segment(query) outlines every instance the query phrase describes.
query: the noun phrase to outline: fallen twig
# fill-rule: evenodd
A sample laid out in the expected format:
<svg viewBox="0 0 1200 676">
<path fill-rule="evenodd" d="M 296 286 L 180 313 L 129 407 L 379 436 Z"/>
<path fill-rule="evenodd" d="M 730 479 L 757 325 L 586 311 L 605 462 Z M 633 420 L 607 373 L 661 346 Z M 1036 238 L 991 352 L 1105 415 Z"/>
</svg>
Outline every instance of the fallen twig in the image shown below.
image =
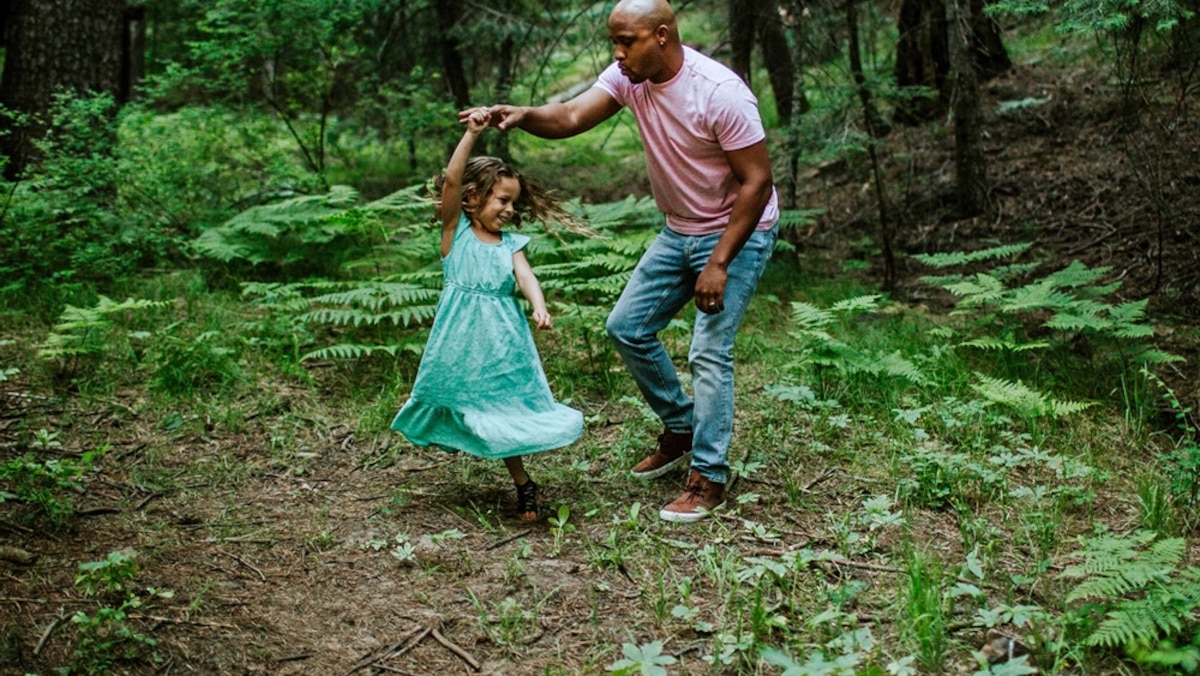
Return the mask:
<svg viewBox="0 0 1200 676">
<path fill-rule="evenodd" d="M 38 656 L 47 641 L 54 630 L 66 617 L 60 615 L 55 618 L 46 628 L 43 632 L 33 651 L 34 657 Z"/>
<path fill-rule="evenodd" d="M 487 550 L 493 550 L 520 538 L 529 535 L 532 531 L 532 529 L 526 529 L 494 543 L 487 547 Z"/>
<path fill-rule="evenodd" d="M 116 514 L 120 513 L 120 509 L 113 507 L 94 507 L 75 511 L 75 515 L 82 517 L 109 514 Z"/>
<path fill-rule="evenodd" d="M 421 472 L 434 469 L 453 463 L 456 460 L 453 459 L 434 463 L 428 465 L 413 467 L 400 467 L 400 471 L 412 473 Z"/>
<path fill-rule="evenodd" d="M 281 663 L 306 660 L 313 656 L 309 653 L 299 653 L 299 654 L 277 658 L 274 662 Z"/>
<path fill-rule="evenodd" d="M 144 508 L 150 501 L 158 497 L 161 497 L 162 493 L 160 492 L 153 492 L 144 498 L 135 506 L 133 511 L 137 512 Z"/>
<path fill-rule="evenodd" d="M 461 659 L 475 671 L 481 670 L 481 664 L 472 656 L 466 651 L 443 636 L 436 627 L 431 631 L 433 638 Z"/>
<path fill-rule="evenodd" d="M 802 492 L 807 493 L 816 485 L 830 478 L 835 474 L 834 470 L 826 469 L 800 489 Z"/>
<path fill-rule="evenodd" d="M 362 669 L 369 668 L 379 668 L 391 671 L 396 669 L 382 665 L 381 660 L 388 659 L 400 656 L 420 643 L 433 630 L 428 627 L 419 627 L 407 637 L 386 647 L 382 651 L 370 651 L 346 672 L 345 676 L 349 676 Z"/>
<path fill-rule="evenodd" d="M 358 670 L 366 668 L 392 670 L 389 666 L 384 666 L 379 660 L 399 657 L 411 650 L 434 629 L 427 627 L 418 627 L 413 633 L 380 651 L 373 651 L 369 652 L 355 663 L 345 675 L 349 676 Z"/>
<path fill-rule="evenodd" d="M 213 628 L 218 628 L 234 630 L 239 630 L 238 626 L 221 623 L 175 618 L 169 618 L 160 616 L 144 615 L 138 615 L 134 616 L 129 616 L 129 620 L 142 620 L 173 624 L 183 624 Z"/>
<path fill-rule="evenodd" d="M 234 554 L 229 554 L 234 560 L 252 570 L 258 574 L 263 582 L 267 582 L 267 578 L 261 570 Z"/>
</svg>

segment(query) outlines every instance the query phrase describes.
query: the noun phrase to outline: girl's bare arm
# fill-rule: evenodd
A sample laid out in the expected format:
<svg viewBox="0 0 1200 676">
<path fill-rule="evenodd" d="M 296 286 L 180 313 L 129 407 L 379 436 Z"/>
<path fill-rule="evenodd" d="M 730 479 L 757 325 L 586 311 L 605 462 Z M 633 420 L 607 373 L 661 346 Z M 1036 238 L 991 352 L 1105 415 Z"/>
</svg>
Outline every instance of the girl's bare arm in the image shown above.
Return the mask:
<svg viewBox="0 0 1200 676">
<path fill-rule="evenodd" d="M 457 226 L 462 212 L 463 190 L 463 179 L 467 162 L 477 138 L 487 126 L 489 119 L 487 109 L 479 108 L 471 110 L 466 117 L 467 129 L 452 155 L 446 167 L 441 197 L 442 234 L 440 251 L 443 258 L 449 255 Z"/>
<path fill-rule="evenodd" d="M 552 319 L 547 308 L 541 287 L 527 259 L 522 251 L 517 251 L 513 255 L 514 274 L 521 292 L 533 307 L 533 319 L 539 329 L 552 329 Z"/>
</svg>

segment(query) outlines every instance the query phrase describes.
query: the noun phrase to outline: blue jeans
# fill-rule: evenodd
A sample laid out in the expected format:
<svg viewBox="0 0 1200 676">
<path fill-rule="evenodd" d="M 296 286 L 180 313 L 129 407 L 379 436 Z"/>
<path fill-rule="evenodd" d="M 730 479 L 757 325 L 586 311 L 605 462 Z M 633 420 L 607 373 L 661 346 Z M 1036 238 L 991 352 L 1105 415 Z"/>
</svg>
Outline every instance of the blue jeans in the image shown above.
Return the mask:
<svg viewBox="0 0 1200 676">
<path fill-rule="evenodd" d="M 605 324 L 609 335 L 648 403 L 663 422 L 666 429 L 675 432 L 693 431 L 692 469 L 714 482 L 725 483 L 728 477 L 727 453 L 733 430 L 734 403 L 733 348 L 736 333 L 775 244 L 778 227 L 755 232 L 728 267 L 723 311 L 712 315 L 697 311 L 688 359 L 694 398 L 684 392 L 671 358 L 657 335 L 693 297 L 695 283 L 722 234 L 683 236 L 665 227 L 642 257 Z"/>
</svg>

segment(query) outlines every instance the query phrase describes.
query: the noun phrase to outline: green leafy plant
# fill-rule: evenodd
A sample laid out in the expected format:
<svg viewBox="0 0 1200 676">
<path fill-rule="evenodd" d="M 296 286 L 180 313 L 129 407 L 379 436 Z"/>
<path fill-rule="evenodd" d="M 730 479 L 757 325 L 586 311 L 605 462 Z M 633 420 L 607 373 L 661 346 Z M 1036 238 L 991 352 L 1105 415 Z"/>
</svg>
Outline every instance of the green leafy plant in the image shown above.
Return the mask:
<svg viewBox="0 0 1200 676">
<path fill-rule="evenodd" d="M 1070 353 L 1083 341 L 1094 355 L 1114 357 L 1127 367 L 1138 368 L 1142 365 L 1178 361 L 1179 357 L 1160 351 L 1144 341 L 1153 335 L 1153 329 L 1144 323 L 1146 300 L 1112 305 L 1103 300 L 1119 288 L 1120 282 L 1103 283 L 1109 268 L 1089 268 L 1077 260 L 1065 267 L 1020 285 L 1016 280 L 1030 275 L 1037 266 L 1029 264 L 998 265 L 987 271 L 923 277 L 923 281 L 942 288 L 959 297 L 954 314 L 971 316 L 975 334 L 959 342 L 961 346 L 1018 353 L 1047 350 L 1053 346 Z M 1026 250 L 1027 244 L 996 247 L 969 253 L 915 255 L 918 260 L 937 269 L 1014 257 Z M 1049 335 L 1035 337 L 1026 323 Z M 998 322 L 1005 328 L 997 332 L 994 325 Z"/>
<path fill-rule="evenodd" d="M 1158 386 L 1176 421 L 1176 427 L 1180 433 L 1171 451 L 1159 456 L 1160 467 L 1164 468 L 1172 497 L 1185 509 L 1190 521 L 1194 521 L 1194 515 L 1200 504 L 1200 445 L 1197 441 L 1197 430 L 1190 421 L 1191 407 L 1183 406 L 1173 390 L 1164 382 L 1145 367 L 1141 372 L 1143 376 Z"/>
<path fill-rule="evenodd" d="M 836 302 L 827 309 L 804 302 L 792 302 L 792 335 L 798 359 L 788 366 L 795 372 L 801 373 L 808 368 L 831 369 L 844 374 L 864 374 L 879 378 L 899 378 L 915 384 L 924 384 L 929 381 L 920 368 L 897 351 L 877 351 L 866 348 L 860 343 L 835 337 L 831 330 L 836 325 L 843 325 L 857 315 L 878 310 L 882 296 L 870 295 L 855 297 Z"/>
<path fill-rule="evenodd" d="M 137 565 L 133 556 L 125 552 L 117 551 L 111 553 L 103 560 L 79 564 L 79 573 L 75 581 L 75 585 L 83 588 L 88 596 L 93 596 L 99 593 L 131 592 L 131 583 L 137 576 Z"/>
<path fill-rule="evenodd" d="M 158 657 L 154 651 L 158 642 L 153 638 L 135 630 L 130 620 L 128 611 L 141 606 L 137 598 L 124 601 L 119 607 L 100 607 L 93 615 L 79 610 L 71 617 L 78 630 L 79 639 L 74 652 L 76 658 L 74 665 L 84 673 L 96 673 L 110 670 L 119 663 L 133 661 L 149 656 L 157 661 Z"/>
<path fill-rule="evenodd" d="M 1076 584 L 1064 599 L 1072 606 L 1071 615 L 1084 632 L 1083 643 L 1088 646 L 1122 649 L 1136 660 L 1145 660 L 1160 664 L 1190 665 L 1193 671 L 1200 662 L 1200 649 L 1195 638 L 1200 631 L 1194 614 L 1200 606 L 1200 569 L 1192 566 L 1180 568 L 1189 544 L 1183 538 L 1160 538 L 1152 531 L 1139 531 L 1128 535 L 1106 533 L 1078 538 L 1082 548 L 1067 556 L 1076 562 L 1064 568 L 1061 577 Z"/>
<path fill-rule="evenodd" d="M 30 506 L 34 510 L 28 517 L 43 516 L 52 524 L 61 525 L 74 510 L 74 493 L 82 488 L 81 479 L 94 465 L 95 460 L 107 451 L 106 447 L 83 453 L 79 460 L 63 459 L 50 459 L 40 460 L 32 453 L 0 463 L 0 481 L 7 485 L 7 490 L 0 490 L 0 503 L 14 500 Z M 57 443 L 51 433 L 43 433 L 43 448 L 50 448 Z"/>
<path fill-rule="evenodd" d="M 115 325 L 113 317 L 165 306 L 168 302 L 129 298 L 118 304 L 102 294 L 93 307 L 86 308 L 67 305 L 37 353 L 39 357 L 49 360 L 73 360 L 80 357 L 99 355 L 111 346 L 112 335 Z"/>
<path fill-rule="evenodd" d="M 551 533 L 554 539 L 553 545 L 549 556 L 554 557 L 559 555 L 562 551 L 563 546 L 565 542 L 566 535 L 575 531 L 575 526 L 569 523 L 570 513 L 570 509 L 566 504 L 562 504 L 558 508 L 556 516 L 551 516 L 547 520 L 551 527 Z"/>
<path fill-rule="evenodd" d="M 660 640 L 645 644 L 639 645 L 631 643 L 624 643 L 621 650 L 624 657 L 609 665 L 605 670 L 621 676 L 630 676 L 637 674 L 644 676 L 667 676 L 668 672 L 666 668 L 677 663 L 677 658 L 663 653 L 663 644 Z"/>
</svg>

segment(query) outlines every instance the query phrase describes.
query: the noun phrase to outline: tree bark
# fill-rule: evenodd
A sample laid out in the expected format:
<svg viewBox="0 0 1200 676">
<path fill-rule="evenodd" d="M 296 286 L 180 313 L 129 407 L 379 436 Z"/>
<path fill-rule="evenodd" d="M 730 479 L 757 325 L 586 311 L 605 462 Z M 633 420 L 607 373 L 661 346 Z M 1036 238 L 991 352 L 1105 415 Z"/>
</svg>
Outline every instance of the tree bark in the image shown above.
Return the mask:
<svg viewBox="0 0 1200 676">
<path fill-rule="evenodd" d="M 893 232 L 880 163 L 877 153 L 876 139 L 887 135 L 890 131 L 882 121 L 872 101 L 870 91 L 866 85 L 861 59 L 857 18 L 856 0 L 846 0 L 846 24 L 848 40 L 849 58 L 851 70 L 863 108 L 864 122 L 869 137 L 866 143 L 866 148 L 871 161 L 880 225 L 880 242 L 882 253 L 884 273 L 883 285 L 886 290 L 890 291 L 894 289 L 896 277 L 893 247 Z"/>
<path fill-rule="evenodd" d="M 803 0 L 786 0 L 782 18 L 784 27 L 792 32 L 792 38 L 788 43 L 788 58 L 793 69 L 792 92 L 791 100 L 793 104 L 786 119 L 785 171 L 782 177 L 780 188 L 784 208 L 798 208 L 797 202 L 799 158 L 800 152 L 800 124 L 803 114 L 809 110 L 809 104 L 803 89 L 804 81 L 803 77 L 805 60 L 800 22 L 803 15 Z"/>
<path fill-rule="evenodd" d="M 995 20 L 984 12 L 984 8 L 992 0 L 970 0 L 972 20 L 974 58 L 979 82 L 986 82 L 1007 72 L 1013 67 L 1001 37 L 1001 28 Z"/>
<path fill-rule="evenodd" d="M 456 0 L 438 0 L 434 3 L 437 14 L 443 65 L 447 84 L 454 100 L 459 109 L 464 109 L 470 105 L 470 88 L 463 62 L 458 39 L 452 36 L 461 16 L 460 2 Z"/>
<path fill-rule="evenodd" d="M 979 83 L 974 56 L 974 27 L 979 17 L 973 14 L 974 0 L 951 0 L 952 25 L 951 38 L 951 54 L 954 71 L 953 113 L 954 117 L 956 182 L 956 195 L 959 215 L 965 217 L 983 213 L 986 209 L 987 189 L 986 164 L 983 152 L 980 126 Z"/>
<path fill-rule="evenodd" d="M 54 94 L 63 90 L 80 95 L 107 93 L 119 98 L 125 1 L 121 0 L 11 0 L 4 21 L 6 50 L 3 74 L 0 78 L 0 105 L 9 110 L 30 116 L 20 123 L 7 118 L 0 119 L 0 150 L 8 159 L 4 176 L 14 181 L 36 157 L 34 142 L 48 131 L 46 116 L 52 105 Z"/>
<path fill-rule="evenodd" d="M 773 0 L 760 0 L 762 10 L 759 30 L 762 53 L 775 98 L 777 115 L 780 121 L 786 121 L 791 117 L 793 106 L 796 105 L 794 97 L 795 92 L 794 83 L 796 76 L 796 67 L 793 63 L 777 2 Z M 802 98 L 799 104 L 806 111 L 808 102 Z"/>
<path fill-rule="evenodd" d="M 945 112 L 950 102 L 949 76 L 952 69 L 948 28 L 946 0 L 903 0 L 898 19 L 899 39 L 897 45 L 894 73 L 899 88 L 924 87 L 937 91 L 936 97 L 913 98 L 902 102 L 897 106 L 895 121 L 907 124 L 915 124 L 937 118 Z M 1000 26 L 983 11 L 989 0 L 968 0 L 971 20 L 971 57 L 974 61 L 976 77 L 979 82 L 985 82 L 1008 71 L 1012 65 L 1001 38 Z"/>
<path fill-rule="evenodd" d="M 790 119 L 793 103 L 795 70 L 779 10 L 779 3 L 774 0 L 729 0 L 729 25 L 731 49 L 730 66 L 748 85 L 752 85 L 752 53 L 756 43 L 761 46 L 764 62 L 775 98 L 775 105 L 778 118 L 782 122 Z M 806 100 L 802 105 L 807 106 Z"/>
<path fill-rule="evenodd" d="M 950 69 L 948 46 L 945 0 L 902 0 L 898 23 L 899 36 L 894 73 L 899 88 L 925 87 L 936 92 L 935 96 L 902 100 L 897 107 L 894 119 L 902 124 L 915 124 L 936 118 L 944 112 L 948 98 L 945 81 Z"/>
</svg>

